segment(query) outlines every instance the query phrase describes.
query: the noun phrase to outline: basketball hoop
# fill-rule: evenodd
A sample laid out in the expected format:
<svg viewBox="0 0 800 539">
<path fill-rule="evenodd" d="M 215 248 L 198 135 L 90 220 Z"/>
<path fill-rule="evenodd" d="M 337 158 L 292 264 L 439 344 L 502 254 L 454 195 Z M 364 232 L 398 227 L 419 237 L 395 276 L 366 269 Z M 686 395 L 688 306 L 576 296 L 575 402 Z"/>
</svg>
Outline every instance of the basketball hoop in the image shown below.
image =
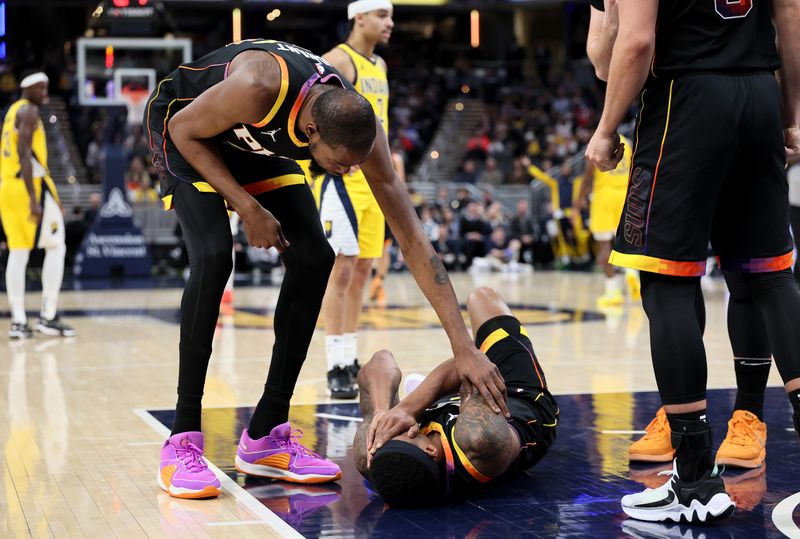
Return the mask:
<svg viewBox="0 0 800 539">
<path fill-rule="evenodd" d="M 119 95 L 122 100 L 124 100 L 128 111 L 127 121 L 129 125 L 141 125 L 143 121 L 144 108 L 150 95 L 150 91 L 146 89 L 130 88 L 122 88 Z"/>
</svg>

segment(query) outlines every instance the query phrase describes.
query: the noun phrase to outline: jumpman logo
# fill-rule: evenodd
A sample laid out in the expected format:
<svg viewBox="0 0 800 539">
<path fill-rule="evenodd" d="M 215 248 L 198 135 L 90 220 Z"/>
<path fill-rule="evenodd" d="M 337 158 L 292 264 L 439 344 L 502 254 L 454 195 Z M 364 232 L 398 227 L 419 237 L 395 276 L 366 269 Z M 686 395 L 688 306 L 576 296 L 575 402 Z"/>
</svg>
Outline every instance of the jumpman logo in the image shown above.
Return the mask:
<svg viewBox="0 0 800 539">
<path fill-rule="evenodd" d="M 277 132 L 281 130 L 281 128 L 280 128 L 270 131 L 260 132 L 263 134 L 271 137 L 273 143 L 276 142 L 275 135 Z"/>
</svg>

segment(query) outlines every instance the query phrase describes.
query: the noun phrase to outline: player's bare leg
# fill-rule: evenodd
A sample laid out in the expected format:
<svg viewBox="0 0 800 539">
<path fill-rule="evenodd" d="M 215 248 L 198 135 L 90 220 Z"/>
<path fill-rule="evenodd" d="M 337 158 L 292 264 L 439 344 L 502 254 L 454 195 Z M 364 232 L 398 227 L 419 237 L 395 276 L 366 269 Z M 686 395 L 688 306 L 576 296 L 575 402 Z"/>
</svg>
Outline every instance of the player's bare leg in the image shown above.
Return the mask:
<svg viewBox="0 0 800 539">
<path fill-rule="evenodd" d="M 357 394 L 357 388 L 347 368 L 350 363 L 345 355 L 345 340 L 344 335 L 347 328 L 347 312 L 348 292 L 353 276 L 357 261 L 355 256 L 338 255 L 336 259 L 328 284 L 323 304 L 323 310 L 325 326 L 325 342 L 327 365 L 328 388 L 333 398 L 354 398 Z"/>
</svg>

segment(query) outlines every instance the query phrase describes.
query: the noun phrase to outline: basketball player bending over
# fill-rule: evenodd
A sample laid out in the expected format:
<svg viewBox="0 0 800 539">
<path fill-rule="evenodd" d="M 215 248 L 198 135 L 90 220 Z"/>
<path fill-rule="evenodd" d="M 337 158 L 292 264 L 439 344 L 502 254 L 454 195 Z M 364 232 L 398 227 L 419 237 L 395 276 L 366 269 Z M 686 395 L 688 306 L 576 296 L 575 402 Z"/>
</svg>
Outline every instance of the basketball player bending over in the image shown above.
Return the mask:
<svg viewBox="0 0 800 539">
<path fill-rule="evenodd" d="M 398 403 L 398 389 L 402 374 L 391 353 L 385 350 L 376 353 L 359 373 L 360 405 L 364 420 L 357 431 L 353 444 L 357 467 L 390 506 L 415 506 L 441 503 L 450 497 L 462 495 L 495 479 L 526 470 L 535 465 L 547 452 L 555 438 L 559 412 L 526 332 L 496 291 L 488 288 L 479 288 L 470 294 L 467 304 L 476 343 L 498 367 L 507 386 L 510 419 L 494 414 L 482 396 L 461 385 L 452 358 L 435 368 L 415 390 Z"/>
<path fill-rule="evenodd" d="M 243 473 L 306 483 L 332 481 L 342 476 L 338 466 L 303 447 L 288 421 L 289 403 L 315 327 L 334 256 L 326 240 L 310 189 L 296 159 L 312 159 L 312 169 L 342 175 L 355 165 L 360 165 L 384 214 L 395 229 L 416 280 L 438 314 L 451 341 L 461 382 L 477 387 L 498 413 L 505 412 L 504 384 L 498 370 L 472 343 L 448 277 L 426 238 L 407 195 L 392 167 L 388 144 L 368 101 L 327 61 L 306 50 L 287 43 L 260 39 L 228 45 L 176 70 L 159 83 L 144 113 L 154 160 L 161 177 L 165 204 L 175 209 L 185 237 L 191 270 L 181 303 L 180 356 L 176 413 L 171 435 L 162 448 L 159 485 L 172 496 L 198 498 L 218 496 L 220 484 L 202 457 L 201 401 L 222 294 L 232 266 L 232 240 L 226 207 L 237 211 L 251 246 L 279 249 L 286 271 L 274 315 L 275 342 L 264 391 L 242 436 L 234 463 Z"/>
<path fill-rule="evenodd" d="M 75 330 L 61 321 L 57 314 L 58 297 L 62 283 L 66 250 L 64 221 L 56 189 L 47 167 L 47 149 L 44 129 L 40 116 L 40 107 L 47 102 L 49 81 L 44 72 L 30 72 L 21 79 L 22 97 L 9 108 L 3 122 L 0 155 L 0 218 L 8 242 L 9 254 L 5 277 L 11 316 L 10 339 L 30 338 L 34 334 L 27 323 L 25 307 L 25 286 L 26 270 L 31 250 L 35 248 L 46 249 L 42 270 L 42 305 L 36 330 L 46 335 L 67 337 L 76 335 Z"/>
</svg>

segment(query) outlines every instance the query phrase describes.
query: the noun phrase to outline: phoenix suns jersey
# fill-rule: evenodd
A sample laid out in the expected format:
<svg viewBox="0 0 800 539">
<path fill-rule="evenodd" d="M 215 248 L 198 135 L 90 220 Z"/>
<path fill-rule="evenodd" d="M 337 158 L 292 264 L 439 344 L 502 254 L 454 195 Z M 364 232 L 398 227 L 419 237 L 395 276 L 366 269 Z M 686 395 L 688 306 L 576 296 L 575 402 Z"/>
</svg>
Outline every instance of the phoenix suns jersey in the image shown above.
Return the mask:
<svg viewBox="0 0 800 539">
<path fill-rule="evenodd" d="M 278 63 L 281 75 L 281 83 L 277 99 L 260 121 L 254 124 L 238 124 L 212 138 L 229 169 L 240 184 L 246 185 L 263 180 L 289 176 L 292 183 L 302 183 L 303 175 L 295 161 L 310 158 L 308 142 L 296 124 L 300 109 L 313 84 L 333 84 L 352 90 L 353 86 L 326 60 L 301 47 L 273 40 L 257 39 L 245 41 L 218 49 L 193 62 L 180 66 L 160 82 L 150 99 L 144 113 L 144 122 L 147 126 L 154 163 L 162 179 L 162 189 L 167 207 L 171 207 L 169 199 L 176 180 L 192 183 L 202 191 L 212 189 L 202 177 L 183 159 L 169 136 L 169 119 L 202 93 L 227 78 L 231 61 L 244 51 L 261 50 L 272 55 Z"/>
<path fill-rule="evenodd" d="M 657 77 L 678 75 L 689 72 L 719 72 L 736 73 L 766 71 L 773 71 L 779 68 L 780 64 L 775 42 L 775 32 L 772 20 L 772 0 L 663 0 L 659 4 L 656 31 L 656 47 L 650 73 Z M 603 11 L 603 0 L 590 0 L 592 7 Z"/>
</svg>

